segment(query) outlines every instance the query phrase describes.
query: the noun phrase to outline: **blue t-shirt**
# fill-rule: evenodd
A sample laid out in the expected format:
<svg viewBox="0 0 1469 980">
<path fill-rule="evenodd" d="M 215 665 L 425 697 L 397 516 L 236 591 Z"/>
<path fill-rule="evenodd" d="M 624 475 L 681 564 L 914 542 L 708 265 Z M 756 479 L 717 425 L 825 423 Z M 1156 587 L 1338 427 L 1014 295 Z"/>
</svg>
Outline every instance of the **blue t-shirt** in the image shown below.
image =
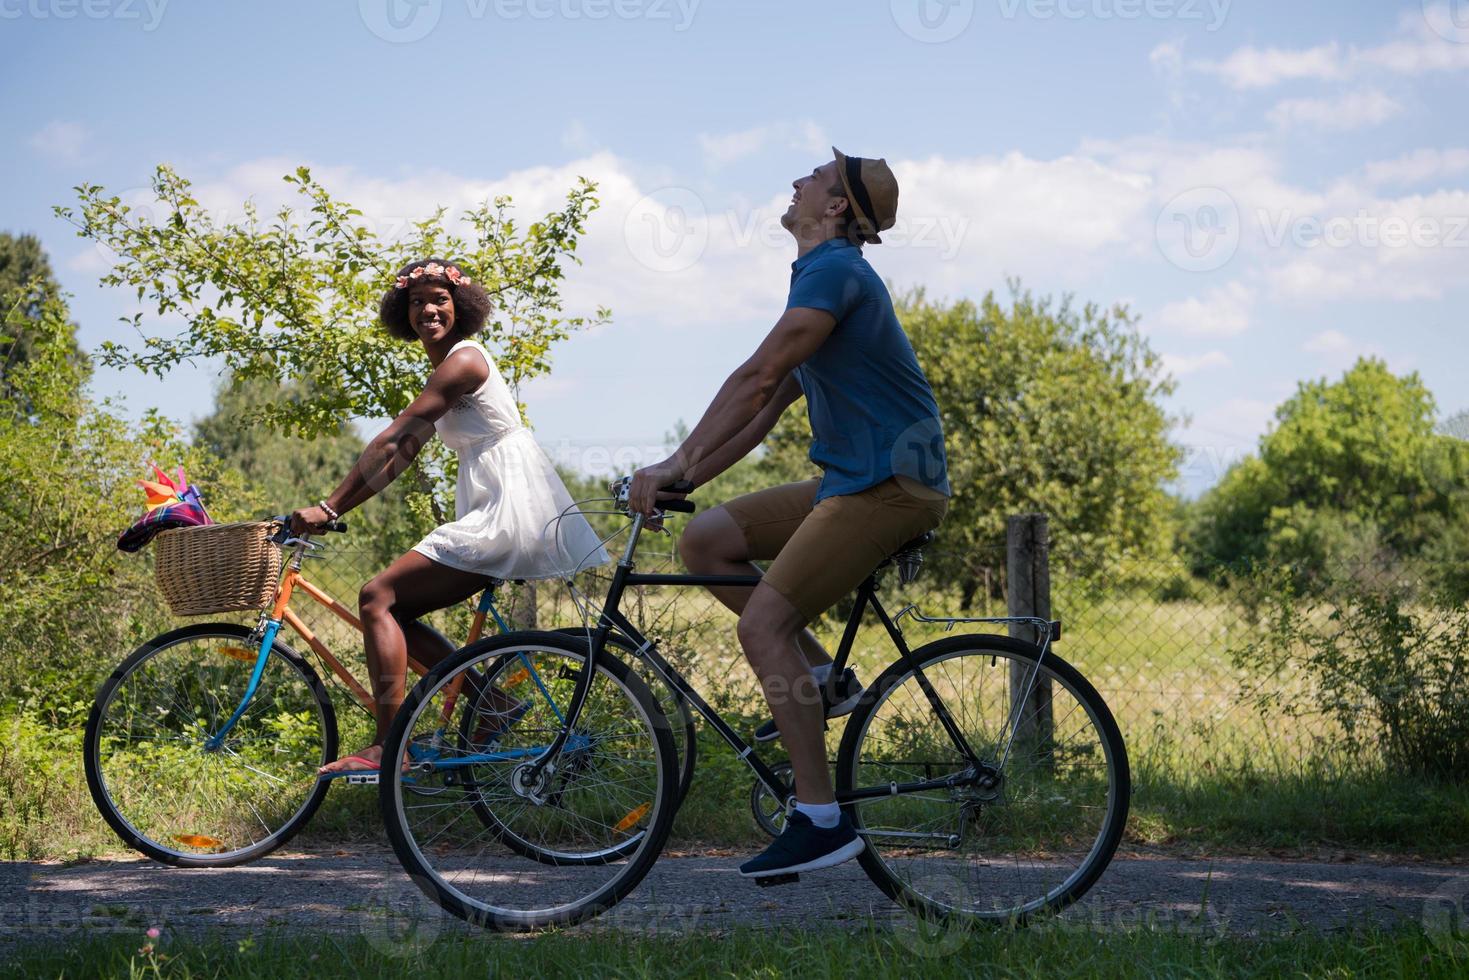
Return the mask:
<svg viewBox="0 0 1469 980">
<path fill-rule="evenodd" d="M 936 400 L 897 317 L 885 285 L 854 244 L 839 238 L 826 241 L 794 262 L 787 308 L 812 308 L 830 313 L 838 321 L 826 341 L 794 372 L 805 396 L 814 439 L 809 456 L 825 472 L 815 500 L 860 492 L 896 475 L 909 477 L 946 495 L 950 494 L 941 425 Z"/>
</svg>

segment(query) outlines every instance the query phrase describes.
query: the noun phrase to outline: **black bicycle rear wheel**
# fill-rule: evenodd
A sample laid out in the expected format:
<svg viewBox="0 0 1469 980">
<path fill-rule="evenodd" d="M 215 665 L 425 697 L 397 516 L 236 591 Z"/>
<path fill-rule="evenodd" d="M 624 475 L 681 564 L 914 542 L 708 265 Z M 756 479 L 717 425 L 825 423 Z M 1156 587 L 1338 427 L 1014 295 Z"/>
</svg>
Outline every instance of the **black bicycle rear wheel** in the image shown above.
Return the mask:
<svg viewBox="0 0 1469 980">
<path fill-rule="evenodd" d="M 1130 777 L 1125 745 L 1112 715 L 1096 690 L 1072 667 L 1050 651 L 1037 664 L 1038 646 L 1004 636 L 969 635 L 946 638 L 912 652 L 918 671 L 899 660 L 870 686 L 848 723 L 839 751 L 836 784 L 839 795 L 863 788 L 952 779 L 951 786 L 850 802 L 844 806 L 868 844 L 860 859 L 866 873 L 888 896 L 926 918 L 1016 921 L 1063 908 L 1083 896 L 1105 870 L 1121 838 L 1128 812 Z M 979 761 L 966 759 L 934 708 L 925 686 L 939 699 Z M 1050 698 L 1026 697 L 1036 681 L 1048 682 Z"/>
</svg>

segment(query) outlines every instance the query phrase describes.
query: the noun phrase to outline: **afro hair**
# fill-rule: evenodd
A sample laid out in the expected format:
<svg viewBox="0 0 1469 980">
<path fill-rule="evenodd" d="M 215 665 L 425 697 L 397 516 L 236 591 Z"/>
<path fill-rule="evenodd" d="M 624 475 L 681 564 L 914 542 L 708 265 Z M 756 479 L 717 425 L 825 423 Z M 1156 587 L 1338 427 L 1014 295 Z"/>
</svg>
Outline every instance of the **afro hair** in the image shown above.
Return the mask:
<svg viewBox="0 0 1469 980">
<path fill-rule="evenodd" d="M 441 285 L 450 291 L 454 308 L 454 330 L 457 335 L 468 338 L 485 329 L 492 307 L 490 297 L 480 285 L 464 278 L 456 283 L 443 274 L 435 275 L 421 273 L 411 282 Z M 408 307 L 410 287 L 399 287 L 396 283 L 387 290 L 380 301 L 379 316 L 381 322 L 390 335 L 403 340 L 416 340 L 417 336 L 409 322 Z M 415 261 L 404 266 L 397 274 L 398 280 L 403 280 L 416 269 L 435 264 L 457 272 L 459 268 L 455 264 L 442 259 L 430 258 Z"/>
</svg>

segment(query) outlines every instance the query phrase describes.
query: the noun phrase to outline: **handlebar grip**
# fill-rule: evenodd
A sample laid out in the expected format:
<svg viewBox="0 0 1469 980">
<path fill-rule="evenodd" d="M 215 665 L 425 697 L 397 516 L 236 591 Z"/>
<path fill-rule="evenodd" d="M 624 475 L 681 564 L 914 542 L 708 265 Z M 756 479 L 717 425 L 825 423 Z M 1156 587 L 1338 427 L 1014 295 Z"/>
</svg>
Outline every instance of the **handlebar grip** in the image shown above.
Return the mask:
<svg viewBox="0 0 1469 980">
<path fill-rule="evenodd" d="M 657 507 L 664 511 L 670 512 L 693 513 L 696 511 L 696 505 L 694 501 L 688 500 L 671 499 L 658 502 Z M 671 491 L 674 492 L 683 492 L 681 491 Z"/>
<path fill-rule="evenodd" d="M 330 523 L 324 526 L 324 531 L 344 533 L 348 530 L 348 524 L 344 521 L 339 520 Z"/>
<path fill-rule="evenodd" d="M 690 480 L 681 480 L 670 485 L 660 488 L 662 492 L 681 493 L 685 494 L 693 491 L 694 485 Z M 664 508 L 667 509 L 675 509 L 673 508 Z"/>
</svg>

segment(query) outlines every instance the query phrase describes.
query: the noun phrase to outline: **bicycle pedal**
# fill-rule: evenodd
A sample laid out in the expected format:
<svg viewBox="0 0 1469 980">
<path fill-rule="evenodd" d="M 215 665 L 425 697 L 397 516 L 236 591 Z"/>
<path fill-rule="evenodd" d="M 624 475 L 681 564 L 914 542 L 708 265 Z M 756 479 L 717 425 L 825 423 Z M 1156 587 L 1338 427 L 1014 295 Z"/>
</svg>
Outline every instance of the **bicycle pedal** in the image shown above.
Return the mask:
<svg viewBox="0 0 1469 980">
<path fill-rule="evenodd" d="M 344 777 L 345 782 L 349 785 L 378 785 L 380 780 L 380 774 L 375 772 L 365 772 L 367 773 L 351 774 Z"/>
<path fill-rule="evenodd" d="M 770 887 L 797 883 L 799 879 L 799 874 L 787 874 L 783 875 L 775 875 L 759 877 L 755 879 L 756 883 L 761 887 Z"/>
</svg>

